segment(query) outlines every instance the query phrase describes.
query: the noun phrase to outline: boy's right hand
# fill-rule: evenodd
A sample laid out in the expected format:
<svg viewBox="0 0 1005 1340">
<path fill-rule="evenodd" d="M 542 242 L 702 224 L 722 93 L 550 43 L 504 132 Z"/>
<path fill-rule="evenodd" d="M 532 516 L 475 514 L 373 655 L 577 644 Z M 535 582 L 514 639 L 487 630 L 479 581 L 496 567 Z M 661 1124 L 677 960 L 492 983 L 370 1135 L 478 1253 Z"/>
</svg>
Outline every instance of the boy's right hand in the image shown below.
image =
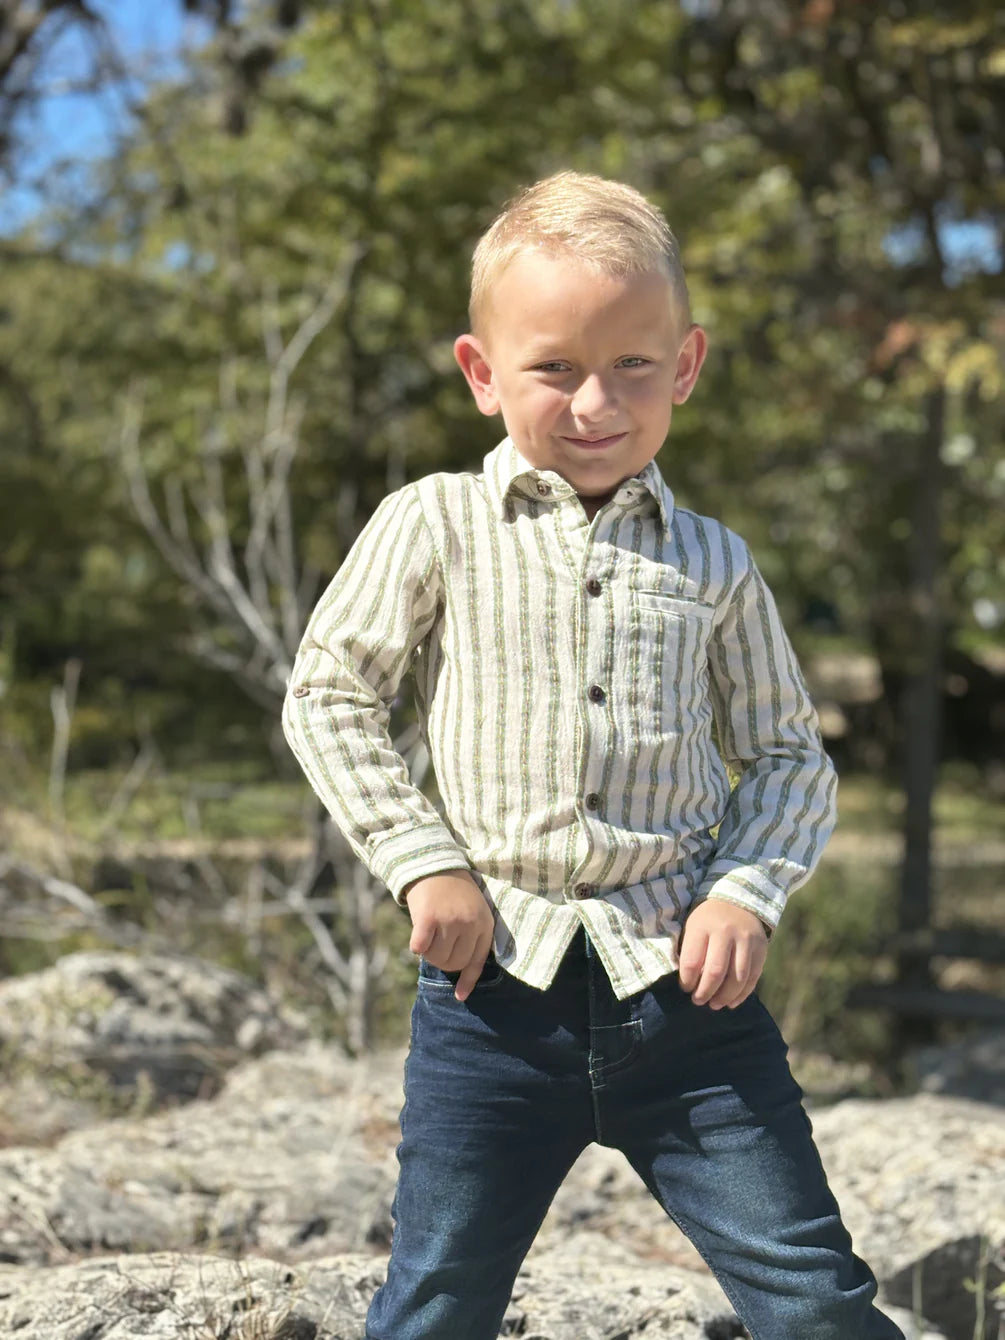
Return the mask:
<svg viewBox="0 0 1005 1340">
<path fill-rule="evenodd" d="M 457 1001 L 466 1000 L 478 980 L 493 944 L 494 918 L 485 896 L 467 871 L 460 869 L 438 873 L 421 879 L 406 887 L 404 895 L 413 926 L 409 947 L 412 953 L 420 955 L 441 970 L 461 973 L 454 992 Z"/>
</svg>

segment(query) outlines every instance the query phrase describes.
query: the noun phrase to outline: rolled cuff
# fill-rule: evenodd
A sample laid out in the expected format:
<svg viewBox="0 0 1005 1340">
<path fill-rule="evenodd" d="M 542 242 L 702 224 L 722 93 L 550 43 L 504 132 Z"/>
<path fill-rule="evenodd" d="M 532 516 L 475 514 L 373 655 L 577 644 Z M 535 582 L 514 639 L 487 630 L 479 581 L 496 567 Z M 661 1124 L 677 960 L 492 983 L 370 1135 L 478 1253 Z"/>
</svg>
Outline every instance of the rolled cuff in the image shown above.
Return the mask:
<svg viewBox="0 0 1005 1340">
<path fill-rule="evenodd" d="M 770 933 L 777 926 L 789 894 L 773 880 L 764 869 L 758 866 L 718 862 L 711 867 L 691 907 L 713 898 L 725 900 L 746 908 L 760 919 Z"/>
<path fill-rule="evenodd" d="M 374 876 L 386 885 L 398 903 L 404 905 L 402 891 L 417 879 L 453 869 L 470 869 L 470 861 L 445 826 L 437 824 L 417 828 L 413 827 L 402 833 L 387 835 L 375 835 L 368 844 L 367 863 Z"/>
</svg>

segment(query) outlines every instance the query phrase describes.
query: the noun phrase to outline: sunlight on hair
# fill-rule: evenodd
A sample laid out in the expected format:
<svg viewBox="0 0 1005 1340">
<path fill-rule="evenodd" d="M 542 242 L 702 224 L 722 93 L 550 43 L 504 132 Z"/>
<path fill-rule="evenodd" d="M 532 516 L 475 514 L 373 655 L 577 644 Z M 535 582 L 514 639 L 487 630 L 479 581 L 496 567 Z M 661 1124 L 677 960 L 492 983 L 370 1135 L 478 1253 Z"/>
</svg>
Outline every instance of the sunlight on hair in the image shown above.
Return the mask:
<svg viewBox="0 0 1005 1340">
<path fill-rule="evenodd" d="M 470 317 L 475 332 L 484 323 L 493 283 L 518 253 L 533 248 L 573 255 L 605 273 L 621 276 L 649 271 L 662 271 L 669 278 L 686 323 L 690 324 L 690 305 L 678 244 L 661 211 L 634 188 L 622 183 L 572 171 L 563 171 L 531 185 L 509 201 L 479 241 L 473 254 Z"/>
</svg>

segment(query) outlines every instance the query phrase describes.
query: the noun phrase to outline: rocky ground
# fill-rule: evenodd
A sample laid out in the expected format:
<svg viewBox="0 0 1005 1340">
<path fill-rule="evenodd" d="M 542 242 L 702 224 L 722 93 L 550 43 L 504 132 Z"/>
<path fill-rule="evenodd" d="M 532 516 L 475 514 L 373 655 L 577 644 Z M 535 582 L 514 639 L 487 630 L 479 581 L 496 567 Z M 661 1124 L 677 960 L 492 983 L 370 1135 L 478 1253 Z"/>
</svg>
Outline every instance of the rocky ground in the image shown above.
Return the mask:
<svg viewBox="0 0 1005 1340">
<path fill-rule="evenodd" d="M 310 1039 L 301 1021 L 277 1010 L 257 988 L 237 975 L 177 958 L 96 953 L 69 955 L 47 972 L 0 983 L 0 1044 L 6 1060 L 0 1103 L 0 1335 L 27 1340 L 129 1340 L 140 1336 L 240 1340 L 361 1340 L 367 1301 L 382 1276 L 388 1247 L 402 1056 L 393 1052 L 357 1062 Z M 1005 1219 L 1005 1127 L 1000 1106 L 959 1093 L 1001 1094 L 1001 1037 L 975 1040 L 971 1069 L 958 1046 L 942 1069 L 932 1054 L 922 1068 L 929 1091 L 896 1100 L 846 1100 L 811 1112 L 817 1141 L 857 1247 L 881 1277 L 884 1304 L 912 1340 L 996 1340 Z M 586 1152 L 562 1189 L 520 1276 L 502 1334 L 530 1340 L 724 1340 L 746 1334 L 700 1259 L 649 1197 L 620 1154 L 595 1147 Z M 979 1291 L 985 1320 L 976 1325 Z"/>
</svg>

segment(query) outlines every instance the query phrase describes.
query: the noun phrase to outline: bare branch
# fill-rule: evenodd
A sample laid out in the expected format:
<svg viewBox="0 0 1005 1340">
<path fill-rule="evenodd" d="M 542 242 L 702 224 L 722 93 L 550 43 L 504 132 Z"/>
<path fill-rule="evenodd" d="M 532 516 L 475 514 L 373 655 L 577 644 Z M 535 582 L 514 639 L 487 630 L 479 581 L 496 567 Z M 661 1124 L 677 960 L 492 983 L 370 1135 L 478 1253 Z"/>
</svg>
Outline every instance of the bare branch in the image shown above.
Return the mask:
<svg viewBox="0 0 1005 1340">
<path fill-rule="evenodd" d="M 151 735 L 146 734 L 133 761 L 108 804 L 98 832 L 99 839 L 104 838 L 115 828 L 142 786 L 152 766 L 159 759 L 159 752 Z"/>
<path fill-rule="evenodd" d="M 317 580 L 316 569 L 299 574 L 293 533 L 290 476 L 299 444 L 304 402 L 290 394 L 290 377 L 343 302 L 365 247 L 355 243 L 349 245 L 324 289 L 287 342 L 283 341 L 274 293 L 265 292 L 262 302 L 263 339 L 269 366 L 269 382 L 261 433 L 242 450 L 248 496 L 250 528 L 240 559 L 232 544 L 222 457 L 224 425 L 240 411 L 234 358 L 226 354 L 221 360 L 219 386 L 221 417 L 203 437 L 201 487 L 186 491 L 177 478 L 165 481 L 166 524 L 153 500 L 139 449 L 143 391 L 134 385 L 126 399 L 120 436 L 120 453 L 133 508 L 164 559 L 247 650 L 245 655 L 222 649 L 212 637 L 197 636 L 190 642 L 201 658 L 234 675 L 254 699 L 272 708 L 285 685 Z M 208 537 L 201 552 L 189 528 L 188 502 L 195 508 Z"/>
</svg>

